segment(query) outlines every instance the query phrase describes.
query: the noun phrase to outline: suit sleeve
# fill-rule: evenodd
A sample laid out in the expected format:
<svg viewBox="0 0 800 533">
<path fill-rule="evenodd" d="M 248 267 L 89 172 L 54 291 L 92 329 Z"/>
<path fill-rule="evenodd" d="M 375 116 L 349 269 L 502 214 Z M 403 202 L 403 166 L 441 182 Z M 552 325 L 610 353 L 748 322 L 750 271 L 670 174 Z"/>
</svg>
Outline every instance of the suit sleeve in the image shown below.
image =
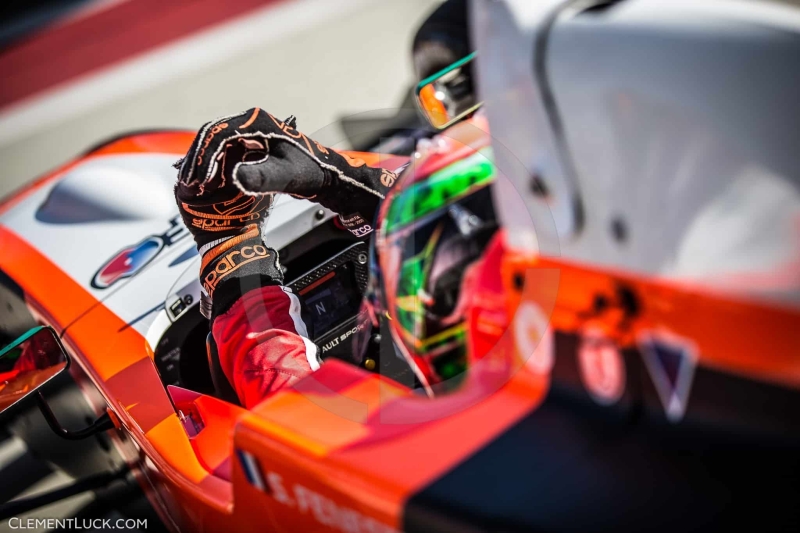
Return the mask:
<svg viewBox="0 0 800 533">
<path fill-rule="evenodd" d="M 307 330 L 300 316 L 300 302 L 290 289 L 276 285 L 259 288 L 246 293 L 225 312 L 213 320 L 212 331 L 218 349 L 221 367 L 237 394 L 242 405 L 249 409 L 271 394 L 285 387 L 290 386 L 319 368 L 318 349 L 308 338 Z"/>
</svg>

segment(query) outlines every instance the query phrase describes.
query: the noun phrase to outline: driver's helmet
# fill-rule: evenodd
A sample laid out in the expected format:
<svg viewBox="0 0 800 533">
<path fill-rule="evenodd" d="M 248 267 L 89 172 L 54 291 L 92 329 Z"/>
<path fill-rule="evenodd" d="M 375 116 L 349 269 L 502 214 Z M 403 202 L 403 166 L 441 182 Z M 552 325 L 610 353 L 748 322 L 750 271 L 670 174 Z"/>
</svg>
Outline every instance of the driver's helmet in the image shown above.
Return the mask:
<svg viewBox="0 0 800 533">
<path fill-rule="evenodd" d="M 395 354 L 387 354 L 387 343 L 382 344 L 381 358 L 398 356 L 407 361 L 416 375 L 420 385 L 430 391 L 454 388 L 464 377 L 467 363 L 465 313 L 469 297 L 468 279 L 497 228 L 491 193 L 493 169 L 486 152 L 474 151 L 452 164 L 438 168 L 422 158 L 404 172 L 382 205 L 378 219 L 376 237 L 372 252 L 371 275 L 363 312 L 370 316 L 373 327 L 389 335 Z M 364 350 L 363 344 L 355 350 Z"/>
</svg>

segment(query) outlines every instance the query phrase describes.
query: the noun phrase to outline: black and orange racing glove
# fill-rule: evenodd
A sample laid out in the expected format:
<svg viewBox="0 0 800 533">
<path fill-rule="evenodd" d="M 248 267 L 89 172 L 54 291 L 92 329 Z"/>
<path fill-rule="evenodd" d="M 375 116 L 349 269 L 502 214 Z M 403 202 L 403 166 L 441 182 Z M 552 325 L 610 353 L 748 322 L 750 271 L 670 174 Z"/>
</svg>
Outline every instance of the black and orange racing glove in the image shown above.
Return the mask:
<svg viewBox="0 0 800 533">
<path fill-rule="evenodd" d="M 213 303 L 212 316 L 221 313 L 242 295 L 245 287 L 281 284 L 283 280 L 276 251 L 265 246 L 261 234 L 261 224 L 266 219 L 275 194 L 284 193 L 316 202 L 338 214 L 344 226 L 359 237 L 371 233 L 378 204 L 397 179 L 390 171 L 368 167 L 363 161 L 349 158 L 323 146 L 294 129 L 292 121 L 283 122 L 257 107 L 239 114 L 208 123 L 200 129 L 184 159 L 180 161 L 176 197 L 183 221 L 192 233 L 202 256 L 201 283 Z"/>
</svg>

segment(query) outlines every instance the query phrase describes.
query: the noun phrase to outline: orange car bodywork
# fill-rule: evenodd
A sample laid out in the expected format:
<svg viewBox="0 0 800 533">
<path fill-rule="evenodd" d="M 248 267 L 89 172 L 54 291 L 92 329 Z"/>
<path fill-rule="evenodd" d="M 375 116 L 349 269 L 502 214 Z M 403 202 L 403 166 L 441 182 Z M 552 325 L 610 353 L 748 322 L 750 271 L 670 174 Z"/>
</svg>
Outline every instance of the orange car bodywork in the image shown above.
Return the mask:
<svg viewBox="0 0 800 533">
<path fill-rule="evenodd" d="M 24 289 L 28 303 L 43 320 L 63 333 L 63 340 L 75 362 L 94 382 L 119 426 L 114 439 L 168 528 L 184 531 L 401 531 L 404 505 L 409 496 L 490 442 L 543 401 L 550 379 L 527 364 L 509 328 L 521 301 L 537 302 L 550 317 L 552 329 L 575 332 L 588 323 L 596 324 L 621 346 L 631 345 L 640 329 L 662 328 L 692 339 L 698 346 L 701 364 L 795 388 L 800 387 L 800 364 L 790 348 L 800 345 L 799 313 L 705 293 L 696 288 L 642 279 L 630 274 L 604 271 L 554 258 L 540 258 L 504 249 L 500 234 L 484 267 L 486 278 L 498 278 L 477 291 L 470 317 L 471 342 L 485 356 L 476 363 L 465 386 L 454 394 L 431 402 L 382 377 L 333 360 L 293 389 L 281 391 L 250 411 L 191 391 L 164 387 L 152 359 L 152 351 L 145 339 L 13 231 L 0 225 L 0 268 Z M 187 132 L 138 135 L 113 143 L 86 157 L 112 153 L 184 153 L 194 136 Z M 629 285 L 641 296 L 644 312 L 627 322 L 613 305 L 606 313 L 592 314 L 594 295 L 605 294 L 612 303 L 617 285 Z M 188 434 L 178 411 L 199 416 L 205 427 L 193 437 Z M 481 139 L 472 131 L 458 157 L 488 144 L 488 134 Z M 254 459 L 261 476 L 255 482 L 242 464 Z M 378 155 L 350 153 L 374 165 L 382 162 Z M 437 157 L 441 167 L 454 157 L 450 152 Z M 47 178 L 56 180 L 69 166 Z"/>
<path fill-rule="evenodd" d="M 238 461 L 232 461 L 233 444 L 261 459 L 273 482 L 278 474 L 290 491 L 295 485 L 311 490 L 390 529 L 400 529 L 400 508 L 405 496 L 464 457 L 531 408 L 544 392 L 540 379 L 528 384 L 525 378 L 508 384 L 502 393 L 455 416 L 426 424 L 390 424 L 390 438 L 381 437 L 380 409 L 389 399 L 402 400 L 427 410 L 423 400 L 410 396 L 410 392 L 379 377 L 334 361 L 312 377 L 325 389 L 337 390 L 339 400 L 356 405 L 357 420 L 347 420 L 325 405 L 330 392 L 288 390 L 275 395 L 252 412 L 211 397 L 174 389 L 171 397 L 159 378 L 147 341 L 22 238 L 0 225 L 0 268 L 23 288 L 29 306 L 42 321 L 63 332 L 63 340 L 75 362 L 94 382 L 120 427 L 115 440 L 130 466 L 138 473 L 145 492 L 169 528 L 186 531 L 261 530 L 270 522 L 277 532 L 321 529 L 319 510 L 312 505 L 290 508 L 247 483 Z M 185 153 L 194 135 L 187 132 L 138 135 L 112 143 L 36 182 L 0 206 L 5 211 L 39 186 L 62 175 L 80 161 L 115 153 Z M 198 413 L 206 428 L 190 439 L 175 408 Z M 348 152 L 372 165 L 397 163 L 380 155 Z M 345 388 L 336 388 L 344 374 L 351 383 Z M 469 431 L 476 426 L 484 428 L 479 432 Z M 424 448 L 424 454 L 409 451 Z"/>
</svg>

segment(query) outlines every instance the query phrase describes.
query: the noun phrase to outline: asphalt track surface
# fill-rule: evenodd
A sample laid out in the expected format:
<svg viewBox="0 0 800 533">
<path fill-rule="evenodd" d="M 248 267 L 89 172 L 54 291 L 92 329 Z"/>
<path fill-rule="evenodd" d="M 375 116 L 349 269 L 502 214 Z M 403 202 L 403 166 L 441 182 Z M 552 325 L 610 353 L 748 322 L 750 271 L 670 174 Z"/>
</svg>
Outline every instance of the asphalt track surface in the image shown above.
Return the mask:
<svg viewBox="0 0 800 533">
<path fill-rule="evenodd" d="M 152 12 L 167 4 L 159 0 L 100 0 L 42 37 L 12 54 L 0 51 L 0 71 L 13 74 L 0 83 L 0 197 L 65 162 L 97 142 L 128 130 L 165 127 L 195 129 L 210 119 L 258 105 L 279 116 L 297 115 L 299 128 L 309 134 L 325 128 L 326 139 L 343 140 L 335 124 L 341 117 L 399 106 L 413 81 L 409 51 L 413 32 L 438 0 L 234 0 L 223 2 L 194 0 L 195 8 L 188 12 L 171 11 L 158 18 Z M 0 489 L 4 500 L 38 494 L 70 483 L 71 478 L 32 456 L 22 442 L 0 429 Z M 25 516 L 57 518 L 74 516 L 94 503 L 89 493 L 48 506 Z M 150 21 L 146 27 L 125 31 L 125 24 L 135 25 L 138 16 Z M 96 518 L 118 518 L 117 512 L 109 508 Z M 86 43 L 75 36 L 87 35 L 93 46 L 74 52 Z M 11 531 L 6 520 L 0 522 L 0 533 Z"/>
<path fill-rule="evenodd" d="M 55 470 L 29 452 L 21 440 L 3 433 L 0 442 L 0 475 L 4 481 L 0 484 L 0 500 L 24 498 L 33 496 L 68 485 L 75 480 L 65 473 Z M 107 508 L 101 512 L 92 512 L 94 498 L 92 493 L 85 493 L 16 517 L 23 521 L 29 518 L 66 518 L 78 516 L 85 509 L 96 518 L 117 519 L 122 517 L 114 508 Z M 18 530 L 12 527 L 9 520 L 1 520 L 0 525 L 0 532 L 4 533 Z M 35 532 L 49 531 L 43 528 L 33 528 L 26 531 Z"/>
</svg>

